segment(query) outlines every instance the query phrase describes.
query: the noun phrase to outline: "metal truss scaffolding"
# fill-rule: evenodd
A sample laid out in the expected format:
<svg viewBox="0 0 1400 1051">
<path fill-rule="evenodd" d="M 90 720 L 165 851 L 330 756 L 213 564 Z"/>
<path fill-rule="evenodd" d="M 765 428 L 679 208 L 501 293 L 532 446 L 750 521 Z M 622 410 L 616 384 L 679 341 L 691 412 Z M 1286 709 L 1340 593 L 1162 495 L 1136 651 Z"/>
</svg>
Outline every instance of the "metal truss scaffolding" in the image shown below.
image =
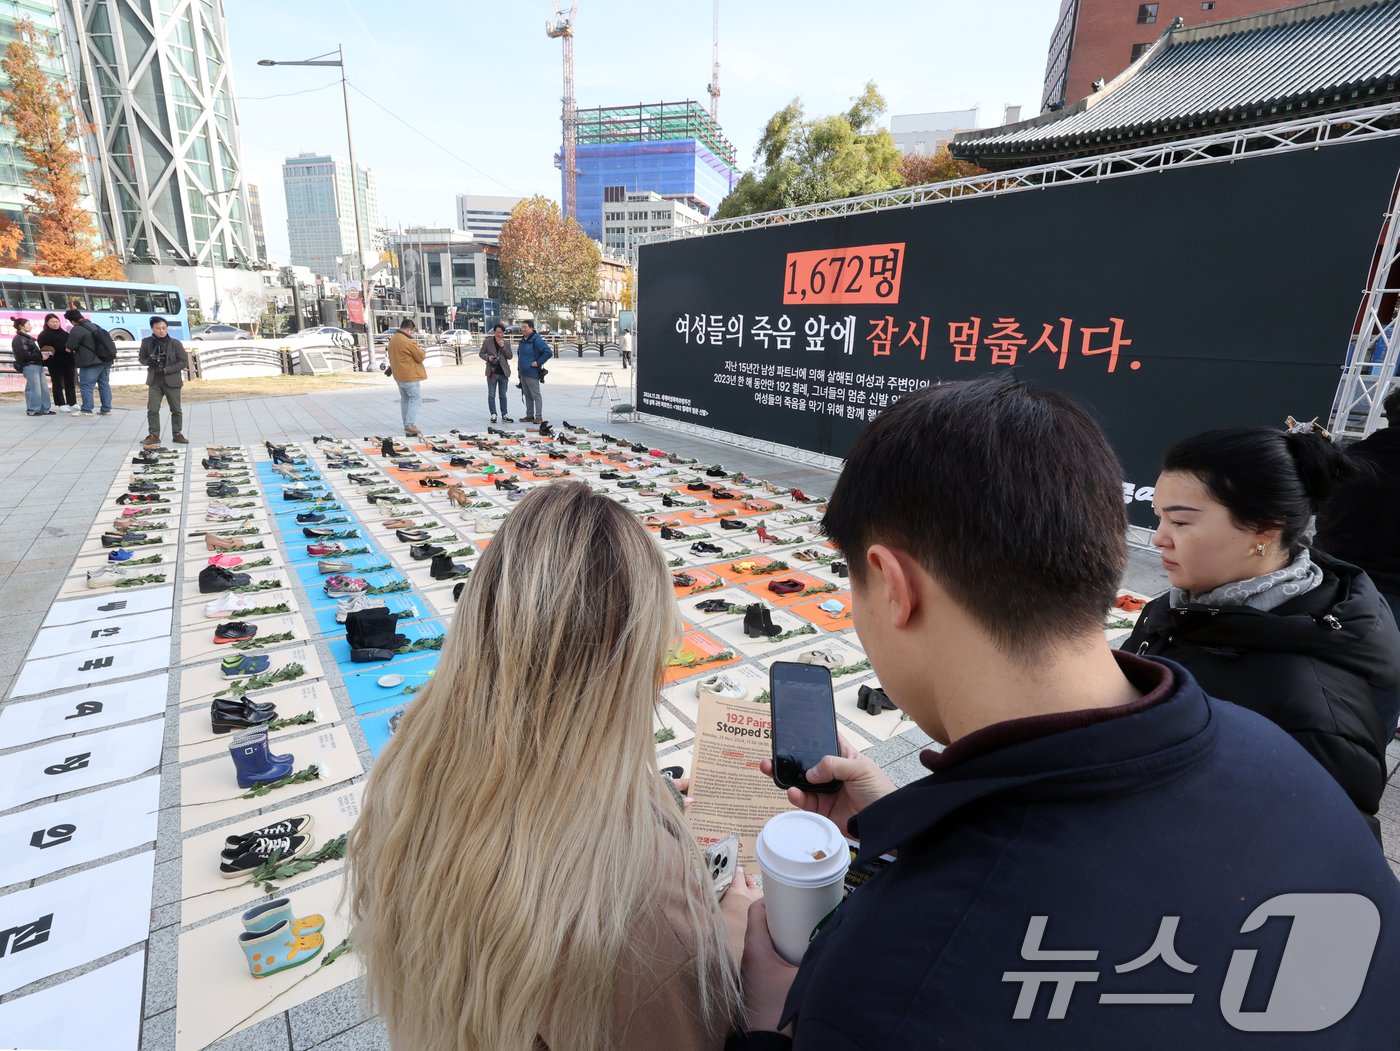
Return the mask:
<svg viewBox="0 0 1400 1051">
<path fill-rule="evenodd" d="M 1396 185 L 1385 221 L 1385 230 L 1362 307 L 1360 322 L 1342 378 L 1330 427 L 1335 436 L 1356 439 L 1365 437 L 1378 427 L 1384 400 L 1395 381 L 1400 360 L 1400 341 L 1395 338 L 1400 327 L 1400 307 L 1395 306 L 1400 286 L 1400 184 Z M 1388 337 L 1381 339 L 1385 328 L 1380 313 L 1383 302 L 1389 302 L 1395 311 Z M 1384 353 L 1376 360 L 1370 360 L 1372 347 L 1384 346 Z"/>
<path fill-rule="evenodd" d="M 1350 142 L 1400 136 L 1400 102 L 1337 112 L 1090 157 L 745 216 L 640 236 L 638 244 L 667 242 L 858 214 L 938 204 L 966 198 L 1035 191 L 1058 185 L 1096 182 L 1165 170 L 1238 161 L 1249 157 L 1319 149 Z M 1352 361 L 1339 384 L 1337 416 L 1353 424 L 1338 427 L 1344 433 L 1359 436 L 1376 428 L 1380 415 L 1380 402 L 1400 360 L 1400 339 L 1390 339 L 1383 362 Z M 1372 288 L 1368 292 L 1365 318 L 1356 346 L 1366 348 L 1380 331 L 1378 311 L 1383 296 L 1395 293 L 1400 267 L 1400 226 L 1392 209 Z M 749 438 L 639 412 L 644 422 L 817 464 L 816 454 L 778 448 Z M 638 313 L 645 310 L 645 301 L 638 301 Z"/>
</svg>

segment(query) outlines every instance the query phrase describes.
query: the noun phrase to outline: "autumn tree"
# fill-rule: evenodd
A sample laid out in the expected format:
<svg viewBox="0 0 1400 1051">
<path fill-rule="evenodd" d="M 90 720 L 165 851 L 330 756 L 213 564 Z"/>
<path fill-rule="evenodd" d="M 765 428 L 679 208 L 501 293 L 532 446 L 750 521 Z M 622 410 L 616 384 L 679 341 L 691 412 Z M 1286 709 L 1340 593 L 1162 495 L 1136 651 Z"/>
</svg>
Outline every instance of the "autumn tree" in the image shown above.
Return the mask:
<svg viewBox="0 0 1400 1051">
<path fill-rule="evenodd" d="M 899 171 L 900 154 L 889 131 L 878 124 L 887 107 L 875 84 L 871 81 L 847 112 L 806 121 L 800 100 L 796 99 L 769 119 L 758 146 L 759 164 L 756 170 L 744 174 L 732 193 L 721 203 L 716 216 L 721 219 L 879 192 L 905 185 Z"/>
<path fill-rule="evenodd" d="M 32 268 L 37 274 L 119 281 L 124 275 L 118 259 L 101 251 L 93 217 L 81 207 L 81 178 L 78 153 L 75 146 L 80 127 L 71 108 L 60 96 L 56 85 L 40 66 L 39 56 L 54 57 L 54 49 L 29 20 L 16 22 L 16 39 L 9 44 L 0 63 L 8 84 L 0 92 L 0 116 L 13 131 L 17 148 L 27 167 L 26 177 L 31 189 L 25 195 L 35 258 Z"/>
<path fill-rule="evenodd" d="M 557 204 L 540 195 L 518 202 L 501 229 L 499 237 L 500 265 L 505 298 L 508 303 L 526 308 L 538 315 L 549 316 L 560 306 L 572 310 L 576 322 L 582 317 L 585 306 L 598 299 L 601 250 L 572 218 L 563 216 Z"/>
<path fill-rule="evenodd" d="M 987 170 L 971 162 L 956 159 L 951 154 L 947 144 L 943 144 L 932 154 L 908 154 L 901 159 L 899 169 L 906 186 L 917 186 L 971 177 L 986 174 Z"/>
<path fill-rule="evenodd" d="M 0 268 L 17 268 L 22 264 L 21 251 L 23 240 L 23 229 L 4 214 L 0 212 Z"/>
</svg>

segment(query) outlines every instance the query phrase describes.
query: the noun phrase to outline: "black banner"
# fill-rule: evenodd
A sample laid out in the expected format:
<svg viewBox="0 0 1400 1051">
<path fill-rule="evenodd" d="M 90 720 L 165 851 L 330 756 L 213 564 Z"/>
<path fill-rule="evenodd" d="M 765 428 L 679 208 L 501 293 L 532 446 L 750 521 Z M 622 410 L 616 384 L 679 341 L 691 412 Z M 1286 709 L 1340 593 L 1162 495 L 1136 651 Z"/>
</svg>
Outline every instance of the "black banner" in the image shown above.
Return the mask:
<svg viewBox="0 0 1400 1051">
<path fill-rule="evenodd" d="M 643 246 L 639 266 L 639 411 L 842 457 L 864 424 L 905 392 L 1013 366 L 1027 382 L 1064 389 L 1093 408 L 1121 458 L 1131 519 L 1150 525 L 1152 491 L 1161 454 L 1177 439 L 1218 426 L 1282 426 L 1285 416 L 1328 418 L 1351 330 L 1400 165 L 1400 137 L 1010 193 Z"/>
</svg>

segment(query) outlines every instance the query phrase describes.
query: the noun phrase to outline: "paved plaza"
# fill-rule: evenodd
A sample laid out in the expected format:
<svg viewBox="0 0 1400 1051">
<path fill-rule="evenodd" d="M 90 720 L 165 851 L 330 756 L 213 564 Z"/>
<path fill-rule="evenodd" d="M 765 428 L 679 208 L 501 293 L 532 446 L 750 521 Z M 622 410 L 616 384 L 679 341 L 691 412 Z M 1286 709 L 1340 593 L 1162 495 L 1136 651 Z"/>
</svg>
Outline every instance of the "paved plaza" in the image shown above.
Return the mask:
<svg viewBox="0 0 1400 1051">
<path fill-rule="evenodd" d="M 0 555 L 0 603 L 7 629 L 0 636 L 0 697 L 9 697 L 27 653 L 92 525 L 114 478 L 124 472 L 146 429 L 143 411 L 118 409 L 110 418 L 25 418 L 18 402 L 0 403 L 0 522 L 6 543 Z M 358 441 L 366 435 L 400 432 L 395 384 L 376 376 L 364 376 L 350 389 L 284 397 L 187 403 L 185 424 L 195 464 L 205 444 L 260 446 L 264 440 L 303 441 L 320 434 Z M 609 371 L 628 402 L 631 372 L 621 370 L 616 358 L 559 359 L 544 389 L 545 417 L 632 439 L 814 494 L 830 494 L 836 474 L 805 463 L 666 428 L 609 417 L 603 404 L 589 400 L 600 375 Z M 142 1049 L 176 1047 L 177 943 L 181 930 L 182 876 L 178 718 L 169 718 L 165 729 L 150 936 L 146 951 Z M 389 1047 L 383 1023 L 366 1015 L 361 982 L 355 981 L 243 1030 L 212 1046 L 263 1051 L 318 1048 L 336 1051 Z M 488 422 L 480 365 L 472 363 L 429 370 L 420 425 L 425 434 L 483 430 Z M 900 784 L 925 774 L 917 756 L 929 739 L 914 728 L 867 751 Z M 1151 595 L 1166 586 L 1155 556 L 1135 550 L 1123 587 Z M 1391 788 L 1384 797 L 1380 817 L 1390 864 L 1400 875 L 1400 793 Z M 0 1003 L 52 986 L 131 954 L 123 950 L 0 997 Z M 314 644 L 336 697 L 344 697 L 344 686 L 325 637 Z M 370 753 L 357 720 L 344 721 L 364 766 L 369 767 Z M 176 713 L 179 701 L 173 679 L 168 704 Z M 1400 761 L 1400 750 L 1391 744 L 1391 771 Z M 26 805 L 26 810 L 53 801 L 49 798 Z"/>
</svg>

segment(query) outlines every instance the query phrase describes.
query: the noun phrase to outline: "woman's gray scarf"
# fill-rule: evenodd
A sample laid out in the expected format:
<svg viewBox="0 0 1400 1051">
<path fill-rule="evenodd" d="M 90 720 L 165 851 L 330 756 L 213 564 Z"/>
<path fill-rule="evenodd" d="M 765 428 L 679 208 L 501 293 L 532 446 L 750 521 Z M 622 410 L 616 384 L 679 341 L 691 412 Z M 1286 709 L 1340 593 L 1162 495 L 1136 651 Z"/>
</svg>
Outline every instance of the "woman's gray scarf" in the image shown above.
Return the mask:
<svg viewBox="0 0 1400 1051">
<path fill-rule="evenodd" d="M 1220 586 L 1209 592 L 1200 594 L 1188 593 L 1178 588 L 1171 588 L 1170 607 L 1176 609 L 1191 604 L 1213 607 L 1247 607 L 1265 611 L 1270 611 L 1290 600 L 1311 591 L 1322 583 L 1324 576 L 1322 569 L 1311 560 L 1308 550 L 1304 549 L 1291 564 L 1277 571 Z"/>
</svg>

